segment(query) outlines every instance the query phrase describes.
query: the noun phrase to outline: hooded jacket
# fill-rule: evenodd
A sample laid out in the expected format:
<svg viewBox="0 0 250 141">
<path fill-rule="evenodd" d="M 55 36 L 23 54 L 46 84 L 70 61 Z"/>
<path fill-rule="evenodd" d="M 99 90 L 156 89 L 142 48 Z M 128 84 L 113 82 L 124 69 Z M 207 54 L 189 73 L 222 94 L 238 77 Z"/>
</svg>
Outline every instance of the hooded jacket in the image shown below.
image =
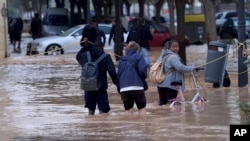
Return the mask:
<svg viewBox="0 0 250 141">
<path fill-rule="evenodd" d="M 159 87 L 165 87 L 170 88 L 176 90 L 178 90 L 179 89 L 175 86 L 171 86 L 171 82 L 176 81 L 181 81 L 182 83 L 182 90 L 186 89 L 185 88 L 184 73 L 193 71 L 196 68 L 193 66 L 188 66 L 184 65 L 181 61 L 181 59 L 179 55 L 175 53 L 170 50 L 166 49 L 163 49 L 161 54 L 160 57 L 160 58 L 164 57 L 168 55 L 171 55 L 163 62 L 164 66 L 164 72 L 166 72 L 170 71 L 170 73 L 169 74 L 165 76 L 165 78 L 163 82 L 157 85 Z"/>
<path fill-rule="evenodd" d="M 105 58 L 98 63 L 98 79 L 102 80 L 101 81 L 101 86 L 100 90 L 105 90 L 108 88 L 107 77 L 107 72 L 108 72 L 111 78 L 113 83 L 116 84 L 116 71 L 115 66 L 112 60 L 110 55 L 107 55 Z M 81 66 L 83 67 L 83 66 L 87 61 L 87 51 L 90 51 L 91 56 L 92 60 L 93 61 L 97 60 L 104 52 L 101 48 L 95 47 L 91 44 L 88 44 L 88 45 L 82 48 L 81 49 L 77 54 L 76 57 L 76 59 Z"/>
<path fill-rule="evenodd" d="M 118 92 L 120 92 L 120 89 L 123 88 L 131 86 L 136 86 L 143 87 L 143 80 L 145 80 L 147 76 L 147 66 L 144 59 L 142 55 L 136 52 L 138 51 L 135 50 L 128 50 L 125 56 L 121 57 L 118 68 L 117 77 L 118 80 L 117 83 Z"/>
</svg>

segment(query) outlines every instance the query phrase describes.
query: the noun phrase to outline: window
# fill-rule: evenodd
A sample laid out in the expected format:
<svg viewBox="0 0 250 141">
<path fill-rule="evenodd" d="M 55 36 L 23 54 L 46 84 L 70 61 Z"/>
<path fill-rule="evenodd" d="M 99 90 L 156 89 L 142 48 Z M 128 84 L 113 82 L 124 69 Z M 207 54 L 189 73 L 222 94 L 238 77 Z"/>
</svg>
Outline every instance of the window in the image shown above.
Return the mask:
<svg viewBox="0 0 250 141">
<path fill-rule="evenodd" d="M 227 13 L 225 17 L 225 19 L 233 17 L 237 17 L 237 13 L 235 12 L 230 12 L 232 13 Z"/>
<path fill-rule="evenodd" d="M 43 24 L 45 25 L 60 26 L 69 26 L 69 21 L 68 16 L 64 15 L 45 15 L 44 19 L 43 20 Z"/>
<path fill-rule="evenodd" d="M 217 15 L 216 13 L 216 19 L 220 19 L 221 18 L 223 14 L 222 13 L 218 13 Z"/>
<path fill-rule="evenodd" d="M 74 33 L 74 34 L 79 33 L 79 35 L 81 35 L 83 30 L 84 29 L 79 27 L 81 26 L 77 26 L 73 27 L 67 30 L 61 34 L 59 35 L 62 36 L 67 36 L 71 34 L 72 33 L 77 30 L 78 31 Z M 78 29 L 79 29 L 80 30 L 78 30 Z"/>
<path fill-rule="evenodd" d="M 105 26 L 100 26 L 99 24 L 99 28 L 106 34 L 110 34 L 111 27 Z"/>
</svg>

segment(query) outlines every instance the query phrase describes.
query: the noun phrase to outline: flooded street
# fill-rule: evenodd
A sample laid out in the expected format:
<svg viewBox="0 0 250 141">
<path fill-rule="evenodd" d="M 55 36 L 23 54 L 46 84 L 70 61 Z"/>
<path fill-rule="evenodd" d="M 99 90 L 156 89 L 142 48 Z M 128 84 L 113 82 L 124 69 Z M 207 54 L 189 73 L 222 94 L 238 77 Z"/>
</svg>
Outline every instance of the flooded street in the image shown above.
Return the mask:
<svg viewBox="0 0 250 141">
<path fill-rule="evenodd" d="M 1 85 L 0 92 L 0 141 L 93 141 L 97 140 L 108 141 L 189 141 L 229 141 L 229 124 L 245 124 L 244 114 L 240 110 L 238 103 L 239 100 L 249 100 L 250 97 L 248 87 L 239 89 L 237 85 L 238 79 L 237 73 L 232 71 L 229 72 L 232 83 L 231 87 L 227 88 L 211 88 L 212 84 L 204 82 L 202 71 L 198 73 L 200 85 L 200 93 L 206 97 L 208 101 L 204 103 L 192 103 L 190 102 L 194 95 L 192 81 L 189 74 L 186 75 L 186 87 L 185 96 L 186 102 L 173 108 L 166 106 L 160 107 L 156 104 L 158 97 L 155 84 L 150 84 L 149 90 L 146 91 L 147 101 L 147 114 L 144 118 L 137 115 L 130 117 L 124 115 L 124 110 L 120 96 L 116 90 L 116 86 L 110 83 L 108 91 L 111 109 L 109 115 L 98 115 L 98 110 L 96 116 L 87 116 L 88 111 L 84 106 L 83 92 L 79 89 L 79 77 L 81 69 L 75 60 L 75 54 L 70 54 L 59 56 L 39 56 L 33 57 L 11 58 L 0 64 L 0 81 Z M 159 53 L 159 50 L 153 50 L 153 55 Z M 155 60 L 156 56 L 151 58 Z"/>
</svg>

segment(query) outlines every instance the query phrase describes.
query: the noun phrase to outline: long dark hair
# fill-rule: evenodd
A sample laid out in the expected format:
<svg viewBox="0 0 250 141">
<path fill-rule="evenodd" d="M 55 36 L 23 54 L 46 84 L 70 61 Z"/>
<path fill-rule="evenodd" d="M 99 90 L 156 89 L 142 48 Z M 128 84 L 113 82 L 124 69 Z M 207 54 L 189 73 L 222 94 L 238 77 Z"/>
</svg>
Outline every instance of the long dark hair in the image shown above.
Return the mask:
<svg viewBox="0 0 250 141">
<path fill-rule="evenodd" d="M 178 41 L 174 39 L 170 39 L 172 40 L 167 41 L 164 47 L 166 49 L 170 49 L 171 45 L 175 42 L 179 42 Z"/>
</svg>

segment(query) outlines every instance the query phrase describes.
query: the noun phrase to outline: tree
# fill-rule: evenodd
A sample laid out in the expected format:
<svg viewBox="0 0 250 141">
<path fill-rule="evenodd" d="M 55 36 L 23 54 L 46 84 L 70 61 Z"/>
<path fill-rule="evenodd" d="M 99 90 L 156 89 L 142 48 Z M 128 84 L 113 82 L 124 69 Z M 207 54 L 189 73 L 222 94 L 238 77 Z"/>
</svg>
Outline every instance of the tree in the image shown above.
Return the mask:
<svg viewBox="0 0 250 141">
<path fill-rule="evenodd" d="M 104 4 L 103 1 L 97 0 L 92 0 L 94 8 L 96 15 L 95 14 L 97 22 L 100 22 L 101 20 L 102 12 L 102 8 Z"/>
<path fill-rule="evenodd" d="M 111 15 L 112 11 L 112 7 L 113 3 L 112 0 L 104 0 L 104 15 L 105 17 L 109 15 Z"/>
<path fill-rule="evenodd" d="M 131 3 L 127 0 L 123 0 L 122 3 L 124 3 L 126 7 L 127 16 L 128 15 L 130 15 L 130 11 Z M 123 7 L 121 5 L 121 16 L 124 16 L 123 11 Z"/>
<path fill-rule="evenodd" d="M 160 22 L 160 14 L 162 6 L 164 2 L 164 0 L 158 0 L 154 5 L 156 9 L 155 15 L 156 17 L 156 21 L 159 22 Z"/>
<path fill-rule="evenodd" d="M 170 18 L 169 16 L 170 20 L 170 33 L 172 38 L 174 38 L 174 37 L 176 33 L 175 32 L 175 28 L 174 24 L 175 20 L 175 13 L 174 15 L 175 11 L 174 13 L 175 7 L 174 0 L 167 0 L 169 10 L 169 14 Z"/>
<path fill-rule="evenodd" d="M 177 28 L 178 40 L 180 47 L 180 56 L 183 60 L 184 64 L 186 64 L 186 58 L 185 41 L 185 26 L 184 19 L 185 11 L 184 13 L 185 7 L 187 0 L 175 0 L 176 9 L 177 17 Z"/>
<path fill-rule="evenodd" d="M 87 13 L 88 15 L 87 9 L 88 11 L 87 4 L 87 0 L 69 0 L 70 4 L 70 11 L 71 25 L 75 25 L 80 24 L 84 19 L 84 22 L 88 21 L 86 20 L 88 17 Z M 74 12 L 75 7 L 77 7 L 77 13 Z M 83 13 L 84 13 L 82 17 L 82 11 L 83 9 Z"/>
<path fill-rule="evenodd" d="M 221 3 L 221 0 L 201 0 L 201 1 L 203 4 L 205 20 L 205 24 L 207 39 L 207 43 L 211 42 L 209 41 L 217 40 L 216 24 L 215 19 L 215 12 L 216 14 L 215 10 L 217 6 Z M 208 46 L 209 49 L 216 49 L 218 48 Z"/>
<path fill-rule="evenodd" d="M 139 17 L 144 17 L 144 9 L 145 1 L 147 0 L 138 0 L 139 8 Z"/>
<path fill-rule="evenodd" d="M 55 0 L 56 4 L 56 7 L 59 8 L 64 8 L 65 6 L 65 1 L 63 0 Z"/>
</svg>

